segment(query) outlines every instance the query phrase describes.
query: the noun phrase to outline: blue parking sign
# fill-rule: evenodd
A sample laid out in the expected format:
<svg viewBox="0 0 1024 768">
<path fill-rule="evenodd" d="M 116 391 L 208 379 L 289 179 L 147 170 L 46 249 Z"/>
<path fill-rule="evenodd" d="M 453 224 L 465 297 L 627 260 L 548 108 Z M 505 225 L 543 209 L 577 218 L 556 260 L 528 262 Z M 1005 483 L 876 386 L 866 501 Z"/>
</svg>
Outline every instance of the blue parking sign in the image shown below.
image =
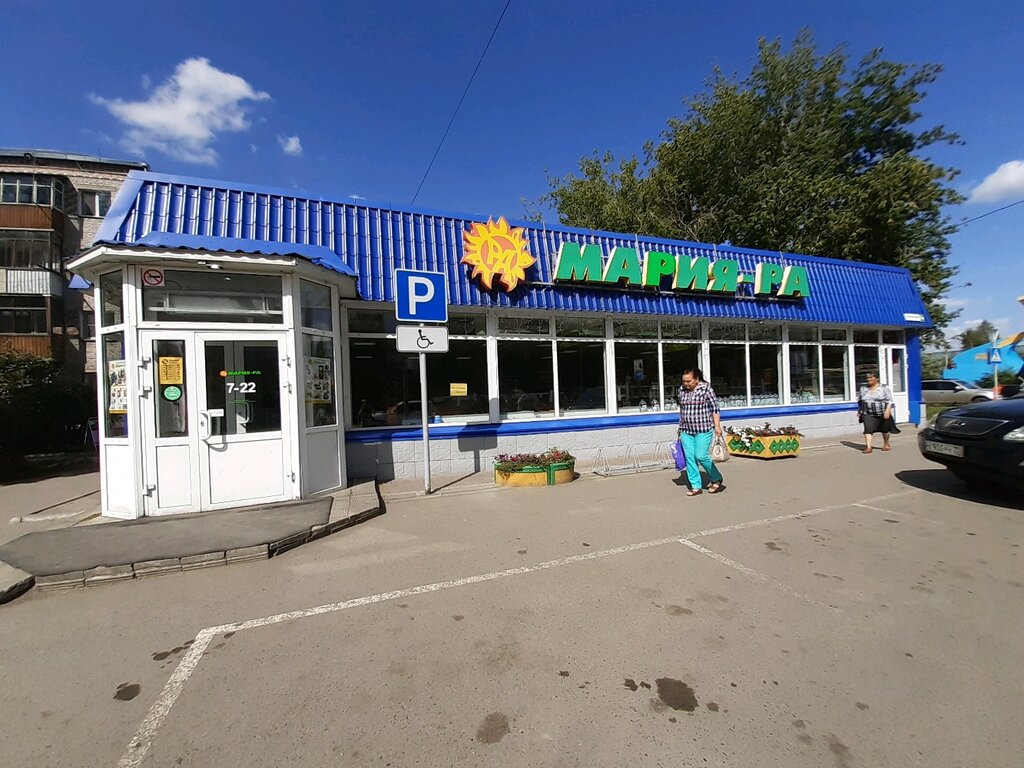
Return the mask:
<svg viewBox="0 0 1024 768">
<path fill-rule="evenodd" d="M 395 289 L 396 318 L 400 322 L 446 323 L 448 308 L 447 282 L 445 273 L 404 269 L 396 269 L 394 273 Z"/>
</svg>

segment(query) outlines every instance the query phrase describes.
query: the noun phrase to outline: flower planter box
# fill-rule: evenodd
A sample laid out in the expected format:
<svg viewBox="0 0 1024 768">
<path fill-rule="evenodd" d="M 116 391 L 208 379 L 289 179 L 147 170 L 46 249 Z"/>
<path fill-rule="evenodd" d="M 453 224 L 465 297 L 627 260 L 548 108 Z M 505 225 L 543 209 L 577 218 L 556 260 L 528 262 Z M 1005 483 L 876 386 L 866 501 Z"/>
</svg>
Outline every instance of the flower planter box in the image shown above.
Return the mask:
<svg viewBox="0 0 1024 768">
<path fill-rule="evenodd" d="M 798 456 L 802 445 L 801 437 L 793 435 L 786 435 L 766 437 L 753 437 L 749 446 L 745 445 L 737 435 L 726 435 L 726 446 L 730 455 L 739 456 L 746 456 L 763 459 L 772 459 Z"/>
<path fill-rule="evenodd" d="M 510 472 L 495 470 L 495 484 L 502 486 L 521 487 L 558 485 L 572 482 L 576 478 L 573 462 L 558 462 L 545 467 L 539 466 L 529 466 Z"/>
</svg>

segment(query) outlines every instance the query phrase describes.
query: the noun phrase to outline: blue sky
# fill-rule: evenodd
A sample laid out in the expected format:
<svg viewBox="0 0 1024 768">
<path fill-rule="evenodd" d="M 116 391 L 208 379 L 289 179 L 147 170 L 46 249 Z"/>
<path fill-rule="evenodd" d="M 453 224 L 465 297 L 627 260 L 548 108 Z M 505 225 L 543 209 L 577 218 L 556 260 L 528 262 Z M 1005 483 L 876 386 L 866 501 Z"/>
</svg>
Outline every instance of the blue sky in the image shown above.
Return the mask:
<svg viewBox="0 0 1024 768">
<path fill-rule="evenodd" d="M 6 108 L 0 144 L 144 159 L 157 171 L 228 179 L 408 205 L 505 0 L 390 2 L 178 2 L 157 4 L 112 0 L 99 7 L 81 3 L 7 0 L 0 32 L 5 62 L 0 101 Z M 963 170 L 955 186 L 973 199 L 950 213 L 959 221 L 1024 198 L 1024 109 L 1019 78 L 1024 70 L 1024 3 L 862 2 L 643 2 L 514 0 L 418 200 L 420 207 L 520 218 L 523 198 L 536 198 L 547 190 L 546 177 L 573 171 L 580 156 L 599 150 L 631 155 L 664 130 L 666 118 L 684 113 L 682 99 L 699 91 L 715 63 L 728 72 L 749 73 L 760 36 L 790 41 L 801 27 L 811 27 L 822 50 L 845 43 L 854 59 L 878 46 L 892 59 L 909 63 L 940 63 L 946 68 L 924 103 L 922 125 L 944 124 L 962 135 L 966 146 L 934 148 L 933 158 Z M 1021 243 L 1023 204 L 966 226 L 954 236 L 952 258 L 962 271 L 949 302 L 963 313 L 951 332 L 986 317 L 1005 333 L 1024 330 L 1024 258 Z"/>
</svg>

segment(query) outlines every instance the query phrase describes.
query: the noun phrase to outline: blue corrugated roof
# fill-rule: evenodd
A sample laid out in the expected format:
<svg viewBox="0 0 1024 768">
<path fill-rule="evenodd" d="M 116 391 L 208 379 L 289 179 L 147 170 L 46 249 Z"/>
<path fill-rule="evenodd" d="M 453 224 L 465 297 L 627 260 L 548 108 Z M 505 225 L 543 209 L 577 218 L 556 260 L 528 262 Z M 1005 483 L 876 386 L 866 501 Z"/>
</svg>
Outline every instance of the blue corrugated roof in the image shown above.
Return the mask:
<svg viewBox="0 0 1024 768">
<path fill-rule="evenodd" d="M 489 217 L 400 209 L 360 201 L 324 199 L 288 190 L 132 171 L 115 200 L 97 237 L 98 242 L 299 255 L 327 268 L 356 275 L 360 297 L 368 301 L 394 301 L 393 268 L 427 269 L 446 272 L 452 305 L 659 315 L 868 325 L 926 327 L 931 322 L 909 271 L 900 268 L 800 255 L 512 221 L 525 230 L 536 264 L 527 271 L 527 284 L 511 294 L 487 291 L 469 278 L 470 269 L 461 264 L 464 231 Z M 562 242 L 598 243 L 607 255 L 616 246 L 738 261 L 742 272 L 752 272 L 759 261 L 807 268 L 812 296 L 796 301 L 665 293 L 657 291 L 551 284 L 555 258 Z M 924 316 L 925 322 L 907 321 L 905 314 Z"/>
</svg>

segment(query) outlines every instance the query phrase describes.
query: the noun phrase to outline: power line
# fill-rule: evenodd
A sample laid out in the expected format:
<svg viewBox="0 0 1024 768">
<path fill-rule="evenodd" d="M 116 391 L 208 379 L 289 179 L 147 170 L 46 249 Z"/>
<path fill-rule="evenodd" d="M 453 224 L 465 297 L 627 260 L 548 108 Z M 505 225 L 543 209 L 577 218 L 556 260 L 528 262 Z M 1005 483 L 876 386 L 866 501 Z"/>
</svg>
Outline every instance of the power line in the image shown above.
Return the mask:
<svg viewBox="0 0 1024 768">
<path fill-rule="evenodd" d="M 510 4 L 512 0 L 507 0 L 501 13 L 480 56 L 478 61 L 447 126 L 441 138 L 426 170 L 412 199 L 412 204 L 414 205 L 439 153 L 472 84 Z"/>
<path fill-rule="evenodd" d="M 966 220 L 956 225 L 955 229 L 958 229 L 968 224 L 994 214 L 1024 203 L 1024 199 L 1022 199 L 993 210 L 978 216 Z"/>
</svg>

